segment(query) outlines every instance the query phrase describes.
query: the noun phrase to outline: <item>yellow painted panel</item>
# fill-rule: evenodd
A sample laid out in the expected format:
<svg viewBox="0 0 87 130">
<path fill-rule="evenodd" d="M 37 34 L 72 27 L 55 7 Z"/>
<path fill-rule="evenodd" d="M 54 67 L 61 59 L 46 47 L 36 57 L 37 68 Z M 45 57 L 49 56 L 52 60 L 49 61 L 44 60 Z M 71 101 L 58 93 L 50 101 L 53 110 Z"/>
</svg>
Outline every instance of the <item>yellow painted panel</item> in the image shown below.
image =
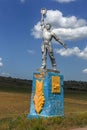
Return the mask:
<svg viewBox="0 0 87 130">
<path fill-rule="evenodd" d="M 60 77 L 58 76 L 52 76 L 52 93 L 60 93 Z"/>
<path fill-rule="evenodd" d="M 34 99 L 34 103 L 36 112 L 39 114 L 43 108 L 45 101 L 43 90 L 43 81 L 40 81 L 36 80 L 36 89 Z"/>
</svg>

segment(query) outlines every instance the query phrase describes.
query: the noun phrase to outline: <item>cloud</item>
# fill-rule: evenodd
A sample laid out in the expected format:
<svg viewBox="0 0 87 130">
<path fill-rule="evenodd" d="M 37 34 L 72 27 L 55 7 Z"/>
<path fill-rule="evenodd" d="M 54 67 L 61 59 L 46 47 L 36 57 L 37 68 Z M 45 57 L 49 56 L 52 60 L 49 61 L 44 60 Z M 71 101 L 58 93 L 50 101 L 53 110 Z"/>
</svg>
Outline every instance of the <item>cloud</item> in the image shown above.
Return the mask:
<svg viewBox="0 0 87 130">
<path fill-rule="evenodd" d="M 2 59 L 0 56 L 0 61 L 1 63 Z"/>
<path fill-rule="evenodd" d="M 25 3 L 27 1 L 25 0 L 20 0 L 21 3 Z"/>
<path fill-rule="evenodd" d="M 27 50 L 28 53 L 33 55 L 34 54 L 35 54 L 34 50 Z"/>
<path fill-rule="evenodd" d="M 61 11 L 57 10 L 48 10 L 46 15 L 45 22 L 47 23 L 51 23 L 52 27 L 52 31 L 61 39 L 66 40 L 73 40 L 85 38 L 87 37 L 87 21 L 85 19 L 81 19 L 80 17 L 80 19 L 75 16 L 67 16 L 65 17 Z M 40 22 L 39 20 L 32 30 L 32 35 L 36 38 L 41 38 L 41 31 Z"/>
<path fill-rule="evenodd" d="M 4 66 L 3 65 L 2 61 L 1 63 L 0 61 L 0 67 Z"/>
<path fill-rule="evenodd" d="M 87 68 L 85 69 L 83 69 L 82 72 L 87 74 Z"/>
<path fill-rule="evenodd" d="M 10 73 L 2 72 L 1 75 L 3 76 L 7 76 L 5 77 L 11 76 Z"/>
<path fill-rule="evenodd" d="M 3 66 L 2 59 L 0 56 L 0 67 L 2 67 Z"/>
<path fill-rule="evenodd" d="M 74 1 L 76 0 L 53 0 L 60 3 L 69 3 Z"/>
<path fill-rule="evenodd" d="M 83 59 L 87 60 L 87 46 L 82 50 L 81 50 L 77 47 L 70 48 L 66 49 L 56 49 L 54 50 L 56 54 L 60 54 L 62 56 L 67 56 L 65 57 L 72 56 L 73 55 Z"/>
<path fill-rule="evenodd" d="M 41 38 L 41 31 L 40 22 L 38 22 L 34 27 L 32 30 L 32 35 L 36 38 Z"/>
</svg>

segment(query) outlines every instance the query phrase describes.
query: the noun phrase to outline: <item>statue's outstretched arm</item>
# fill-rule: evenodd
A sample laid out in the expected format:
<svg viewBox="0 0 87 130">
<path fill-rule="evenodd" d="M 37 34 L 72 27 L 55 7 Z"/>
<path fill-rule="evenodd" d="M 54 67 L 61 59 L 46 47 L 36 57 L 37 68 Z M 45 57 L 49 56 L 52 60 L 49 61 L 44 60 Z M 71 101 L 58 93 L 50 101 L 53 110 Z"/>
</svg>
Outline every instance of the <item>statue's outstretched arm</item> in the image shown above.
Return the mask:
<svg viewBox="0 0 87 130">
<path fill-rule="evenodd" d="M 54 39 L 58 42 L 66 49 L 67 48 L 65 43 L 58 38 L 54 33 L 53 35 L 52 35 Z"/>
</svg>

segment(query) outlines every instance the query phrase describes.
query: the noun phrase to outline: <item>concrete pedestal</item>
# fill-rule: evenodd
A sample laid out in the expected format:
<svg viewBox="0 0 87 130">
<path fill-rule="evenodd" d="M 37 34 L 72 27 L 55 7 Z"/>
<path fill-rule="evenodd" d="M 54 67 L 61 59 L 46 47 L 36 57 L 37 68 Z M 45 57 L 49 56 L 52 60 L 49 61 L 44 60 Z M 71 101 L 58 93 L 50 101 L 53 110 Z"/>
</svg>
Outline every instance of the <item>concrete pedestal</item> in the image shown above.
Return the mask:
<svg viewBox="0 0 87 130">
<path fill-rule="evenodd" d="M 30 113 L 28 115 L 29 120 L 30 118 L 47 117 L 64 116 L 64 100 L 63 83 L 63 75 L 60 74 L 55 72 L 48 72 L 44 73 L 36 72 L 38 73 L 34 73 L 33 76 L 32 93 L 30 107 Z"/>
</svg>

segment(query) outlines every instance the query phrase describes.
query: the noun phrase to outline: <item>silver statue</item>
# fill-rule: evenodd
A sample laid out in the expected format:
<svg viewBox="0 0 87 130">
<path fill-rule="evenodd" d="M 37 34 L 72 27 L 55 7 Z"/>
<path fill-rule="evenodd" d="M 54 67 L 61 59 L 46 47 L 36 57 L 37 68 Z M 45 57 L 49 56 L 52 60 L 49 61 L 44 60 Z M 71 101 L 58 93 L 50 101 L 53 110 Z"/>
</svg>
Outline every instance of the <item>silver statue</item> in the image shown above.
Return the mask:
<svg viewBox="0 0 87 130">
<path fill-rule="evenodd" d="M 41 22 L 42 36 L 43 42 L 41 47 L 42 53 L 42 64 L 41 69 L 46 69 L 46 64 L 47 52 L 48 52 L 52 65 L 53 70 L 56 70 L 56 63 L 53 52 L 52 45 L 51 46 L 52 42 L 51 44 L 52 37 L 53 38 L 57 41 L 62 45 L 65 47 L 63 48 L 66 48 L 66 44 L 59 39 L 52 31 L 51 28 L 51 24 L 47 23 L 45 25 L 44 18 L 45 16 L 47 11 L 46 10 L 44 7 L 42 10 L 41 8 L 41 16 L 42 14 L 41 18 Z"/>
</svg>

